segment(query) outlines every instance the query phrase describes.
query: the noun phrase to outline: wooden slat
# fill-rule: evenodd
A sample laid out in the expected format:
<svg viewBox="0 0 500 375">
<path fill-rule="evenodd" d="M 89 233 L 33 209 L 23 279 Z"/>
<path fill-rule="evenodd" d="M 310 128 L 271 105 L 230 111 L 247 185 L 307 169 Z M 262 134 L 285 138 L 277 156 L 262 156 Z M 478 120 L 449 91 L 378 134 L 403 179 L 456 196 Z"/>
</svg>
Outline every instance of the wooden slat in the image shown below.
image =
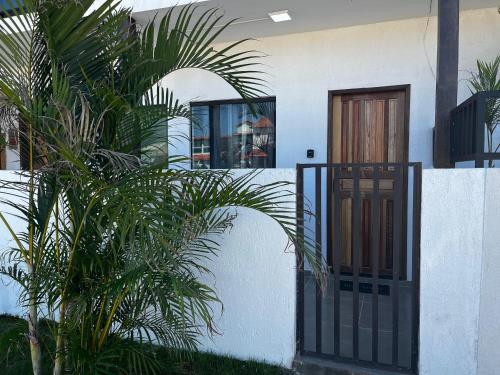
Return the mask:
<svg viewBox="0 0 500 375">
<path fill-rule="evenodd" d="M 385 213 L 386 217 L 386 228 L 384 229 L 386 233 L 385 253 L 386 263 L 386 269 L 390 271 L 393 267 L 393 251 L 394 247 L 393 240 L 394 232 L 393 228 L 394 224 L 394 199 L 388 199 Z"/>
<path fill-rule="evenodd" d="M 385 150 L 384 134 L 385 134 L 384 127 L 385 129 L 385 100 L 377 100 L 376 103 L 375 126 L 375 136 L 373 140 L 372 148 L 373 152 L 372 158 L 373 162 L 384 162 Z"/>
<path fill-rule="evenodd" d="M 364 269 L 370 267 L 371 262 L 370 257 L 370 252 L 371 248 L 370 244 L 371 228 L 371 200 L 366 198 L 361 201 L 362 214 L 361 219 L 362 219 L 361 226 L 362 235 L 361 240 L 361 265 Z"/>
<path fill-rule="evenodd" d="M 352 198 L 341 199 L 342 209 L 342 238 L 343 260 L 343 265 L 351 268 L 352 262 Z"/>
<path fill-rule="evenodd" d="M 363 161 L 361 157 L 361 122 L 360 101 L 353 101 L 352 108 L 352 125 L 351 129 L 353 130 L 352 146 L 353 150 L 352 163 L 358 163 Z"/>
<path fill-rule="evenodd" d="M 348 122 L 347 126 L 349 130 L 347 136 L 347 147 L 348 151 L 347 156 L 347 163 L 352 163 L 353 161 L 353 145 L 354 141 L 353 130 L 353 102 L 352 100 L 348 102 Z"/>
<path fill-rule="evenodd" d="M 348 162 L 349 146 L 349 135 L 350 131 L 349 126 L 349 103 L 347 102 L 343 102 L 342 105 L 342 162 Z"/>
<path fill-rule="evenodd" d="M 360 125 L 359 147 L 359 161 L 361 162 L 365 162 L 365 149 L 366 127 L 366 117 L 365 100 L 361 100 L 360 103 L 359 117 Z"/>
<path fill-rule="evenodd" d="M 333 99 L 333 133 L 332 131 L 333 141 L 332 158 L 331 162 L 336 163 L 342 163 L 342 102 L 340 96 L 335 96 Z"/>
<path fill-rule="evenodd" d="M 5 170 L 6 168 L 6 152 L 5 147 L 0 146 L 0 170 Z M 2 136 L 1 133 L 0 136 Z"/>
<path fill-rule="evenodd" d="M 388 149 L 387 151 L 388 155 L 387 162 L 401 162 L 399 159 L 398 151 L 401 146 L 399 142 L 400 142 L 398 135 L 398 99 L 389 99 L 388 104 Z"/>
<path fill-rule="evenodd" d="M 387 232 L 385 228 L 387 227 L 387 216 L 385 213 L 387 210 L 387 199 L 381 199 L 380 225 L 380 238 L 379 261 L 379 269 L 387 269 L 386 254 Z"/>
<path fill-rule="evenodd" d="M 373 113 L 374 107 L 374 100 L 365 100 L 365 120 L 364 122 L 365 126 L 364 149 L 364 162 L 368 163 L 373 162 L 372 157 L 372 145 L 374 137 L 375 118 Z"/>
</svg>

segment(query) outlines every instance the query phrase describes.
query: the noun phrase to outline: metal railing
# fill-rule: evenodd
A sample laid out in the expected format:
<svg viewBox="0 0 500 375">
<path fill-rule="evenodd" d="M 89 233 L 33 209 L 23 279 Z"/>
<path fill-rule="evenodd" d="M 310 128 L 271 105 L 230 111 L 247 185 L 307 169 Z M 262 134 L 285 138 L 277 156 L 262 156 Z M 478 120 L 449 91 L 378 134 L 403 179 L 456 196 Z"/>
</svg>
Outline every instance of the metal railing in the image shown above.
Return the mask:
<svg viewBox="0 0 500 375">
<path fill-rule="evenodd" d="M 410 373 L 416 372 L 418 351 L 419 284 L 421 163 L 398 164 L 394 163 L 377 164 L 297 164 L 297 226 L 300 241 L 306 236 L 315 240 L 317 257 L 328 260 L 329 272 L 326 290 L 322 290 L 306 264 L 299 257 L 297 279 L 298 298 L 297 307 L 297 334 L 298 352 L 302 355 L 321 357 L 343 362 L 354 362 L 363 366 Z"/>
<path fill-rule="evenodd" d="M 494 160 L 500 160 L 500 153 L 495 144 L 495 131 L 496 125 L 500 123 L 500 91 L 486 91 L 475 94 L 461 104 L 451 112 L 450 137 L 450 160 L 453 165 L 458 162 L 475 161 L 475 168 L 483 168 L 486 161 L 491 168 Z"/>
</svg>

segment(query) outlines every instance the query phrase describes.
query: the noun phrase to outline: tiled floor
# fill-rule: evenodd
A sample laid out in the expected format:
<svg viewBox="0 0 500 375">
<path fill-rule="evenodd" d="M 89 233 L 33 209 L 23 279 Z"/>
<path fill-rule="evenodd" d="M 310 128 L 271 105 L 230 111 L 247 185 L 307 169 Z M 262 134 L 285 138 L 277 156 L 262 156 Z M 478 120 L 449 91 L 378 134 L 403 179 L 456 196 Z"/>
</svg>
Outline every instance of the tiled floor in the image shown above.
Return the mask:
<svg viewBox="0 0 500 375">
<path fill-rule="evenodd" d="M 310 357 L 297 357 L 294 363 L 294 369 L 296 374 L 305 375 L 398 375 L 398 372 L 390 371 L 391 372 L 370 368 L 370 369 L 348 364 L 343 364 Z"/>
<path fill-rule="evenodd" d="M 409 367 L 411 355 L 411 321 L 412 293 L 411 284 L 402 280 L 399 284 L 399 332 L 398 345 L 399 355 L 398 364 L 402 367 Z M 390 289 L 390 295 L 379 295 L 379 312 L 378 347 L 379 355 L 378 362 L 391 365 L 392 353 L 392 284 Z M 357 317 L 359 326 L 359 358 L 366 361 L 372 361 L 372 294 L 359 292 L 359 313 Z M 352 357 L 353 309 L 353 296 L 352 291 L 342 291 L 340 297 L 340 354 L 344 357 Z M 312 276 L 307 275 L 305 282 L 305 293 L 304 297 L 305 309 L 305 350 L 315 352 L 316 344 L 316 285 Z M 333 276 L 329 279 L 326 292 L 322 297 L 322 320 L 321 324 L 322 340 L 322 354 L 333 354 L 334 334 L 334 321 Z M 390 280 L 380 280 L 378 284 L 391 284 Z M 360 282 L 371 283 L 370 279 L 360 279 Z M 342 276 L 342 280 L 353 280 L 347 276 Z"/>
</svg>

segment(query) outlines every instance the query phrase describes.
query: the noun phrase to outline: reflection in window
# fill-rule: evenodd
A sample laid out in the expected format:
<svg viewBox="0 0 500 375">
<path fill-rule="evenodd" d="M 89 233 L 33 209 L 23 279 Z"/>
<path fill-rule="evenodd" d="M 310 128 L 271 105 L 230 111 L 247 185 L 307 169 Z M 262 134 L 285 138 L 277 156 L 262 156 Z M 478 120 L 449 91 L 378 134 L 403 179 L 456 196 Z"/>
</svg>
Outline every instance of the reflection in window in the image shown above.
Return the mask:
<svg viewBox="0 0 500 375">
<path fill-rule="evenodd" d="M 192 124 L 192 158 L 193 168 L 200 169 L 206 169 L 210 168 L 210 110 L 209 106 L 192 106 L 192 115 L 193 119 Z"/>
<path fill-rule="evenodd" d="M 265 99 L 256 101 L 250 104 L 234 101 L 223 103 L 212 102 L 207 104 L 192 106 L 193 123 L 192 130 L 192 152 L 193 168 L 275 168 L 275 99 Z"/>
</svg>

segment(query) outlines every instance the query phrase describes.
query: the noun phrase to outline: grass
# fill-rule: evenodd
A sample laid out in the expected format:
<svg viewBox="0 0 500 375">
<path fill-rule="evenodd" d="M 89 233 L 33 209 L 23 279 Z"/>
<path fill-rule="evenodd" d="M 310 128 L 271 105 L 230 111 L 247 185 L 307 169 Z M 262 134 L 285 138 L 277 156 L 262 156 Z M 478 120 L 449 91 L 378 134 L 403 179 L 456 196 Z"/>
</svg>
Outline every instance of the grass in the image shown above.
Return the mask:
<svg viewBox="0 0 500 375">
<path fill-rule="evenodd" d="M 187 360 L 180 362 L 179 358 L 166 349 L 160 349 L 159 356 L 162 366 L 166 370 L 160 375 L 210 375 L 214 374 L 221 375 L 289 375 L 293 373 L 283 368 L 254 361 L 241 361 L 233 358 L 204 353 L 192 353 Z M 28 342 L 26 337 L 27 327 L 26 321 L 17 317 L 5 315 L 0 315 L 0 375 L 29 375 L 31 371 L 31 366 Z M 45 353 L 53 352 L 52 342 L 49 325 L 42 321 L 41 330 L 43 338 L 42 342 L 51 343 L 43 349 Z M 50 355 L 44 355 L 44 374 L 51 374 L 51 364 Z"/>
</svg>

